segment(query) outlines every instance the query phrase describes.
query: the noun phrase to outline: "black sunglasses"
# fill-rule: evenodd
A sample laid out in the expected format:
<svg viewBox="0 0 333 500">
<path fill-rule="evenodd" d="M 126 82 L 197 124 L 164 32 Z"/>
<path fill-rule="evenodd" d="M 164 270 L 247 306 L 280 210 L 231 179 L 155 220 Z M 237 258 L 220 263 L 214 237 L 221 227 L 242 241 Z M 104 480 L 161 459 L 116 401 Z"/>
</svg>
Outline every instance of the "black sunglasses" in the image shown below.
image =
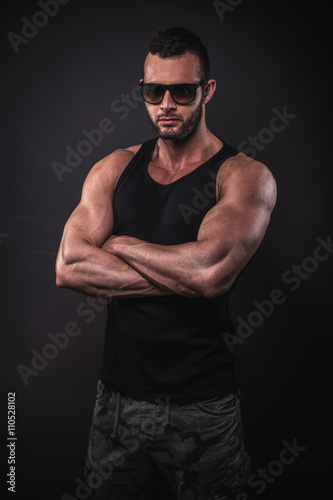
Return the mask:
<svg viewBox="0 0 333 500">
<path fill-rule="evenodd" d="M 141 89 L 142 98 L 149 104 L 160 104 L 163 100 L 166 90 L 170 92 L 171 96 L 175 103 L 180 105 L 189 104 L 195 100 L 196 94 L 196 89 L 204 84 L 206 80 L 202 80 L 200 83 L 196 84 L 181 83 L 166 85 L 155 83 L 144 83 L 143 81 L 138 84 Z"/>
</svg>

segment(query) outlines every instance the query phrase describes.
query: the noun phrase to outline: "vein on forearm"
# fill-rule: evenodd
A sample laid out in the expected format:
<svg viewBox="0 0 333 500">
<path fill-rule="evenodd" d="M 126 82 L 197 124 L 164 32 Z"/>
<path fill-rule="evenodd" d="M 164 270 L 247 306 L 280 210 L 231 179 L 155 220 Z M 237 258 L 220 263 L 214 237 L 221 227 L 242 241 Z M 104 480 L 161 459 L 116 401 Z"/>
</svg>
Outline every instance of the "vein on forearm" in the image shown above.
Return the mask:
<svg viewBox="0 0 333 500">
<path fill-rule="evenodd" d="M 100 248 L 96 247 L 87 242 L 79 246 L 79 250 L 74 253 L 74 257 L 69 256 L 65 257 L 67 261 L 66 270 L 67 274 L 63 286 L 79 292 L 94 295 L 109 297 L 131 297 L 139 295 L 162 295 L 167 292 L 158 287 L 153 283 L 120 258 Z"/>
<path fill-rule="evenodd" d="M 193 296 L 197 294 L 193 286 L 193 273 L 198 273 L 205 268 L 204 249 L 203 242 L 191 242 L 178 245 L 159 245 L 132 238 L 130 245 L 117 245 L 115 252 L 122 259 L 141 274 L 159 286 L 165 287 L 179 294 Z"/>
</svg>

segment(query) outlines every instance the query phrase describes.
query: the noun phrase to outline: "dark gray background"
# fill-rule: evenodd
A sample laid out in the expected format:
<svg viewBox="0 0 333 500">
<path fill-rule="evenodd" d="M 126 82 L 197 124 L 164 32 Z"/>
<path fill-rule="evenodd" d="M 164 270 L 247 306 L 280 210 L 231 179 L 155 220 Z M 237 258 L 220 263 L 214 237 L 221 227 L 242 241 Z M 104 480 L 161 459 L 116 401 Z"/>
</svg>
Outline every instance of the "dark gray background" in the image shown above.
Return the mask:
<svg viewBox="0 0 333 500">
<path fill-rule="evenodd" d="M 180 24 L 200 34 L 211 55 L 212 75 L 217 81 L 217 92 L 207 107 L 208 128 L 235 147 L 269 126 L 274 108 L 297 116 L 255 156 L 270 167 L 278 183 L 278 202 L 265 238 L 253 261 L 239 281 L 230 303 L 233 316 L 245 319 L 256 309 L 253 301 L 267 300 L 274 289 L 280 289 L 286 298 L 238 348 L 237 374 L 243 397 L 243 414 L 247 447 L 252 457 L 254 473 L 278 460 L 285 439 L 307 449 L 259 494 L 256 488 L 249 488 L 250 499 L 299 498 L 306 492 L 319 499 L 329 476 L 326 451 L 329 447 L 331 392 L 329 378 L 332 296 L 331 290 L 332 256 L 300 282 L 297 291 L 281 280 L 284 273 L 313 255 L 319 237 L 326 241 L 331 232 L 331 163 L 329 156 L 331 111 L 329 107 L 327 10 L 319 3 L 243 1 L 221 20 L 211 2 L 187 0 L 162 2 L 90 1 L 71 0 L 15 54 L 6 34 L 12 32 L 21 35 L 24 15 L 30 20 L 41 8 L 37 2 L 11 2 L 2 16 L 2 132 L 0 248 L 1 284 L 2 381 L 1 392 L 2 471 L 8 473 L 6 441 L 7 392 L 17 392 L 17 498 L 60 499 L 64 492 L 75 497 L 76 478 L 83 478 L 83 464 L 102 355 L 105 311 L 98 311 L 90 324 L 75 311 L 86 297 L 55 286 L 54 262 L 65 221 L 79 201 L 82 183 L 93 164 L 116 148 L 137 144 L 153 136 L 142 103 L 130 105 L 121 113 L 109 107 L 138 84 L 145 45 L 158 29 Z M 62 331 L 69 321 L 75 321 L 82 331 L 36 376 L 30 376 L 25 387 L 16 366 L 31 366 L 32 348 L 40 352 L 49 341 L 48 334 Z M 66 145 L 75 148 L 84 137 L 82 129 L 93 130 L 103 118 L 111 119 L 115 127 L 60 183 L 51 165 L 55 161 L 65 163 Z"/>
</svg>

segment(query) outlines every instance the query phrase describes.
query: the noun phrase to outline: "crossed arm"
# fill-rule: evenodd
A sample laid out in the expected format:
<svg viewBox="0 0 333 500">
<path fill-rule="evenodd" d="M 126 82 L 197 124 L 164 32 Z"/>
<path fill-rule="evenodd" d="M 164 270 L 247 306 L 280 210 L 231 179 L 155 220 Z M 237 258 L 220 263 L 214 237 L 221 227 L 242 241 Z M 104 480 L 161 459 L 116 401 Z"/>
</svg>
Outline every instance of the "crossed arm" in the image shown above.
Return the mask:
<svg viewBox="0 0 333 500">
<path fill-rule="evenodd" d="M 112 199 L 116 178 L 111 173 L 114 169 L 102 162 L 92 169 L 84 185 L 81 202 L 66 224 L 57 260 L 57 284 L 86 294 L 121 297 L 150 296 L 178 294 L 190 297 L 202 296 L 210 298 L 220 295 L 228 290 L 240 272 L 256 251 L 265 233 L 276 198 L 275 182 L 267 167 L 242 155 L 233 161 L 232 173 L 225 178 L 219 193 L 219 201 L 206 215 L 201 224 L 196 241 L 178 245 L 162 245 L 152 244 L 132 237 L 112 235 L 113 228 Z M 125 160 L 126 154 L 121 154 L 120 163 Z"/>
<path fill-rule="evenodd" d="M 65 226 L 56 261 L 56 284 L 61 288 L 68 288 L 87 295 L 106 297 L 127 297 L 159 295 L 164 295 L 169 292 L 165 289 L 155 285 L 130 266 L 123 260 L 110 253 L 103 245 L 113 232 L 113 220 L 112 201 L 115 184 L 122 171 L 133 155 L 129 150 L 118 150 L 107 158 L 97 163 L 89 173 L 82 189 L 81 201 L 69 218 Z"/>
</svg>

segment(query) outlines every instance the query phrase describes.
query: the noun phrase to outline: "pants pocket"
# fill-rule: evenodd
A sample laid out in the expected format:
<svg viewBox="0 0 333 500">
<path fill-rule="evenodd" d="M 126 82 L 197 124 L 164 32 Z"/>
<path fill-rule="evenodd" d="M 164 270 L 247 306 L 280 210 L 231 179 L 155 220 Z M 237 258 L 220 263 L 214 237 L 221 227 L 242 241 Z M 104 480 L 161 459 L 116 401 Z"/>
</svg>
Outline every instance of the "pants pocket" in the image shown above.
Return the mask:
<svg viewBox="0 0 333 500">
<path fill-rule="evenodd" d="M 207 414 L 219 416 L 227 415 L 235 412 L 236 405 L 237 399 L 237 394 L 232 393 L 225 396 L 216 398 L 212 398 L 207 400 L 201 401 L 196 403 L 197 408 L 203 412 Z"/>
</svg>

